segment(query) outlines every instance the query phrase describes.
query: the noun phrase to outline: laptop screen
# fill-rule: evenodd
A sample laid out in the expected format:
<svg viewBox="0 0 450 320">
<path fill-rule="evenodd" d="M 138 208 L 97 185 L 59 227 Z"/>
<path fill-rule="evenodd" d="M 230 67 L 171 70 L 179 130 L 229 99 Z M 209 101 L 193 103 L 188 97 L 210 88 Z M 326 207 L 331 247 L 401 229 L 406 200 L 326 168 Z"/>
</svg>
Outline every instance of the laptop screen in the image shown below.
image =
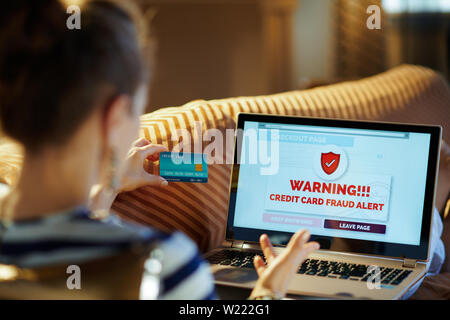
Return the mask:
<svg viewBox="0 0 450 320">
<path fill-rule="evenodd" d="M 236 194 L 232 199 L 234 208 L 233 227 L 251 229 L 287 232 L 292 233 L 304 227 L 314 235 L 327 237 L 365 240 L 415 246 L 420 245 L 428 167 L 431 133 L 403 131 L 378 130 L 362 128 L 253 121 L 244 121 L 235 157 L 239 165 Z"/>
</svg>

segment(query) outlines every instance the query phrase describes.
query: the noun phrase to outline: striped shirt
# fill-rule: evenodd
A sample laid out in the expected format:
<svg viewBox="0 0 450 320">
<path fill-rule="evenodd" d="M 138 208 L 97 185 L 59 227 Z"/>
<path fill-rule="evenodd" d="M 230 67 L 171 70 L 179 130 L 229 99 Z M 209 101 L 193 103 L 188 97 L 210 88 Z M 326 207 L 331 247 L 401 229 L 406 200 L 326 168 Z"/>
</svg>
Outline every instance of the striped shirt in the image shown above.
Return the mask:
<svg viewBox="0 0 450 320">
<path fill-rule="evenodd" d="M 171 234 L 163 233 L 153 229 L 126 222 L 112 213 L 107 219 L 97 220 L 92 219 L 88 210 L 82 207 L 36 219 L 16 222 L 6 229 L 0 229 L 0 263 L 14 265 L 24 268 L 31 268 L 65 264 L 74 262 L 78 264 L 100 258 L 112 256 L 126 249 L 139 244 L 148 245 L 158 248 L 162 255 L 162 269 L 159 275 L 160 285 L 158 299 L 215 299 L 216 295 L 212 276 L 208 265 L 201 257 L 195 244 L 181 232 L 175 232 Z M 156 286 L 150 285 L 154 279 L 149 272 L 144 272 L 141 284 L 140 298 L 144 299 L 157 296 L 154 291 Z"/>
</svg>

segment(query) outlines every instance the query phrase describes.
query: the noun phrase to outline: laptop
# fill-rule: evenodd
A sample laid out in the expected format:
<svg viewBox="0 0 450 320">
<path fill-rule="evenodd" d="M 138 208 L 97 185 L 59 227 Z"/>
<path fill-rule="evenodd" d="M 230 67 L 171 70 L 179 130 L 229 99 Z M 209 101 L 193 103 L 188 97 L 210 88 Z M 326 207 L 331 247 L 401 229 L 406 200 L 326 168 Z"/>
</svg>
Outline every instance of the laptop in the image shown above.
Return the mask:
<svg viewBox="0 0 450 320">
<path fill-rule="evenodd" d="M 442 127 L 436 126 L 253 114 L 240 113 L 238 117 L 230 188 L 226 240 L 223 245 L 207 254 L 217 285 L 245 288 L 253 288 L 257 277 L 252 261 L 256 253 L 263 256 L 258 243 L 261 234 L 267 233 L 277 252 L 282 252 L 293 233 L 301 229 L 310 230 L 311 239 L 320 243 L 321 248 L 304 261 L 288 288 L 288 294 L 327 298 L 380 299 L 399 299 L 412 286 L 424 276 L 429 255 L 429 245 Z"/>
</svg>

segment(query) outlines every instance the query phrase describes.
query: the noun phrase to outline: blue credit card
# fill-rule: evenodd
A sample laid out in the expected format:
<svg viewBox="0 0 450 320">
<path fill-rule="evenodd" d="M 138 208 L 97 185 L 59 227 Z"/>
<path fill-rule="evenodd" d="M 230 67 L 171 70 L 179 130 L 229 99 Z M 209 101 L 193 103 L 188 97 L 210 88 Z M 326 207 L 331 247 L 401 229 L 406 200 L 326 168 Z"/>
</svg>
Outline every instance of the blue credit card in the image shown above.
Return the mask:
<svg viewBox="0 0 450 320">
<path fill-rule="evenodd" d="M 207 159 L 206 154 L 176 152 L 160 152 L 160 176 L 171 182 L 187 182 L 206 183 L 208 182 L 207 163 Z"/>
</svg>

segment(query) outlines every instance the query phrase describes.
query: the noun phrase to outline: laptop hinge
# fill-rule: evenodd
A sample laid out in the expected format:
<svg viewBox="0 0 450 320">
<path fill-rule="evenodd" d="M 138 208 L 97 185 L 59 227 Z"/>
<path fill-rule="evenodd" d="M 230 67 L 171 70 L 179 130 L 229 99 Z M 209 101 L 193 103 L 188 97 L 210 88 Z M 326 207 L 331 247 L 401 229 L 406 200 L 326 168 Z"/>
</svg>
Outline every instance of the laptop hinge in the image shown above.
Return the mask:
<svg viewBox="0 0 450 320">
<path fill-rule="evenodd" d="M 403 262 L 403 267 L 410 268 L 415 268 L 416 266 L 417 260 L 413 259 L 404 259 Z"/>
<path fill-rule="evenodd" d="M 233 242 L 232 240 L 231 247 L 234 248 L 242 249 L 244 245 L 244 241 L 242 241 L 234 240 Z"/>
</svg>

